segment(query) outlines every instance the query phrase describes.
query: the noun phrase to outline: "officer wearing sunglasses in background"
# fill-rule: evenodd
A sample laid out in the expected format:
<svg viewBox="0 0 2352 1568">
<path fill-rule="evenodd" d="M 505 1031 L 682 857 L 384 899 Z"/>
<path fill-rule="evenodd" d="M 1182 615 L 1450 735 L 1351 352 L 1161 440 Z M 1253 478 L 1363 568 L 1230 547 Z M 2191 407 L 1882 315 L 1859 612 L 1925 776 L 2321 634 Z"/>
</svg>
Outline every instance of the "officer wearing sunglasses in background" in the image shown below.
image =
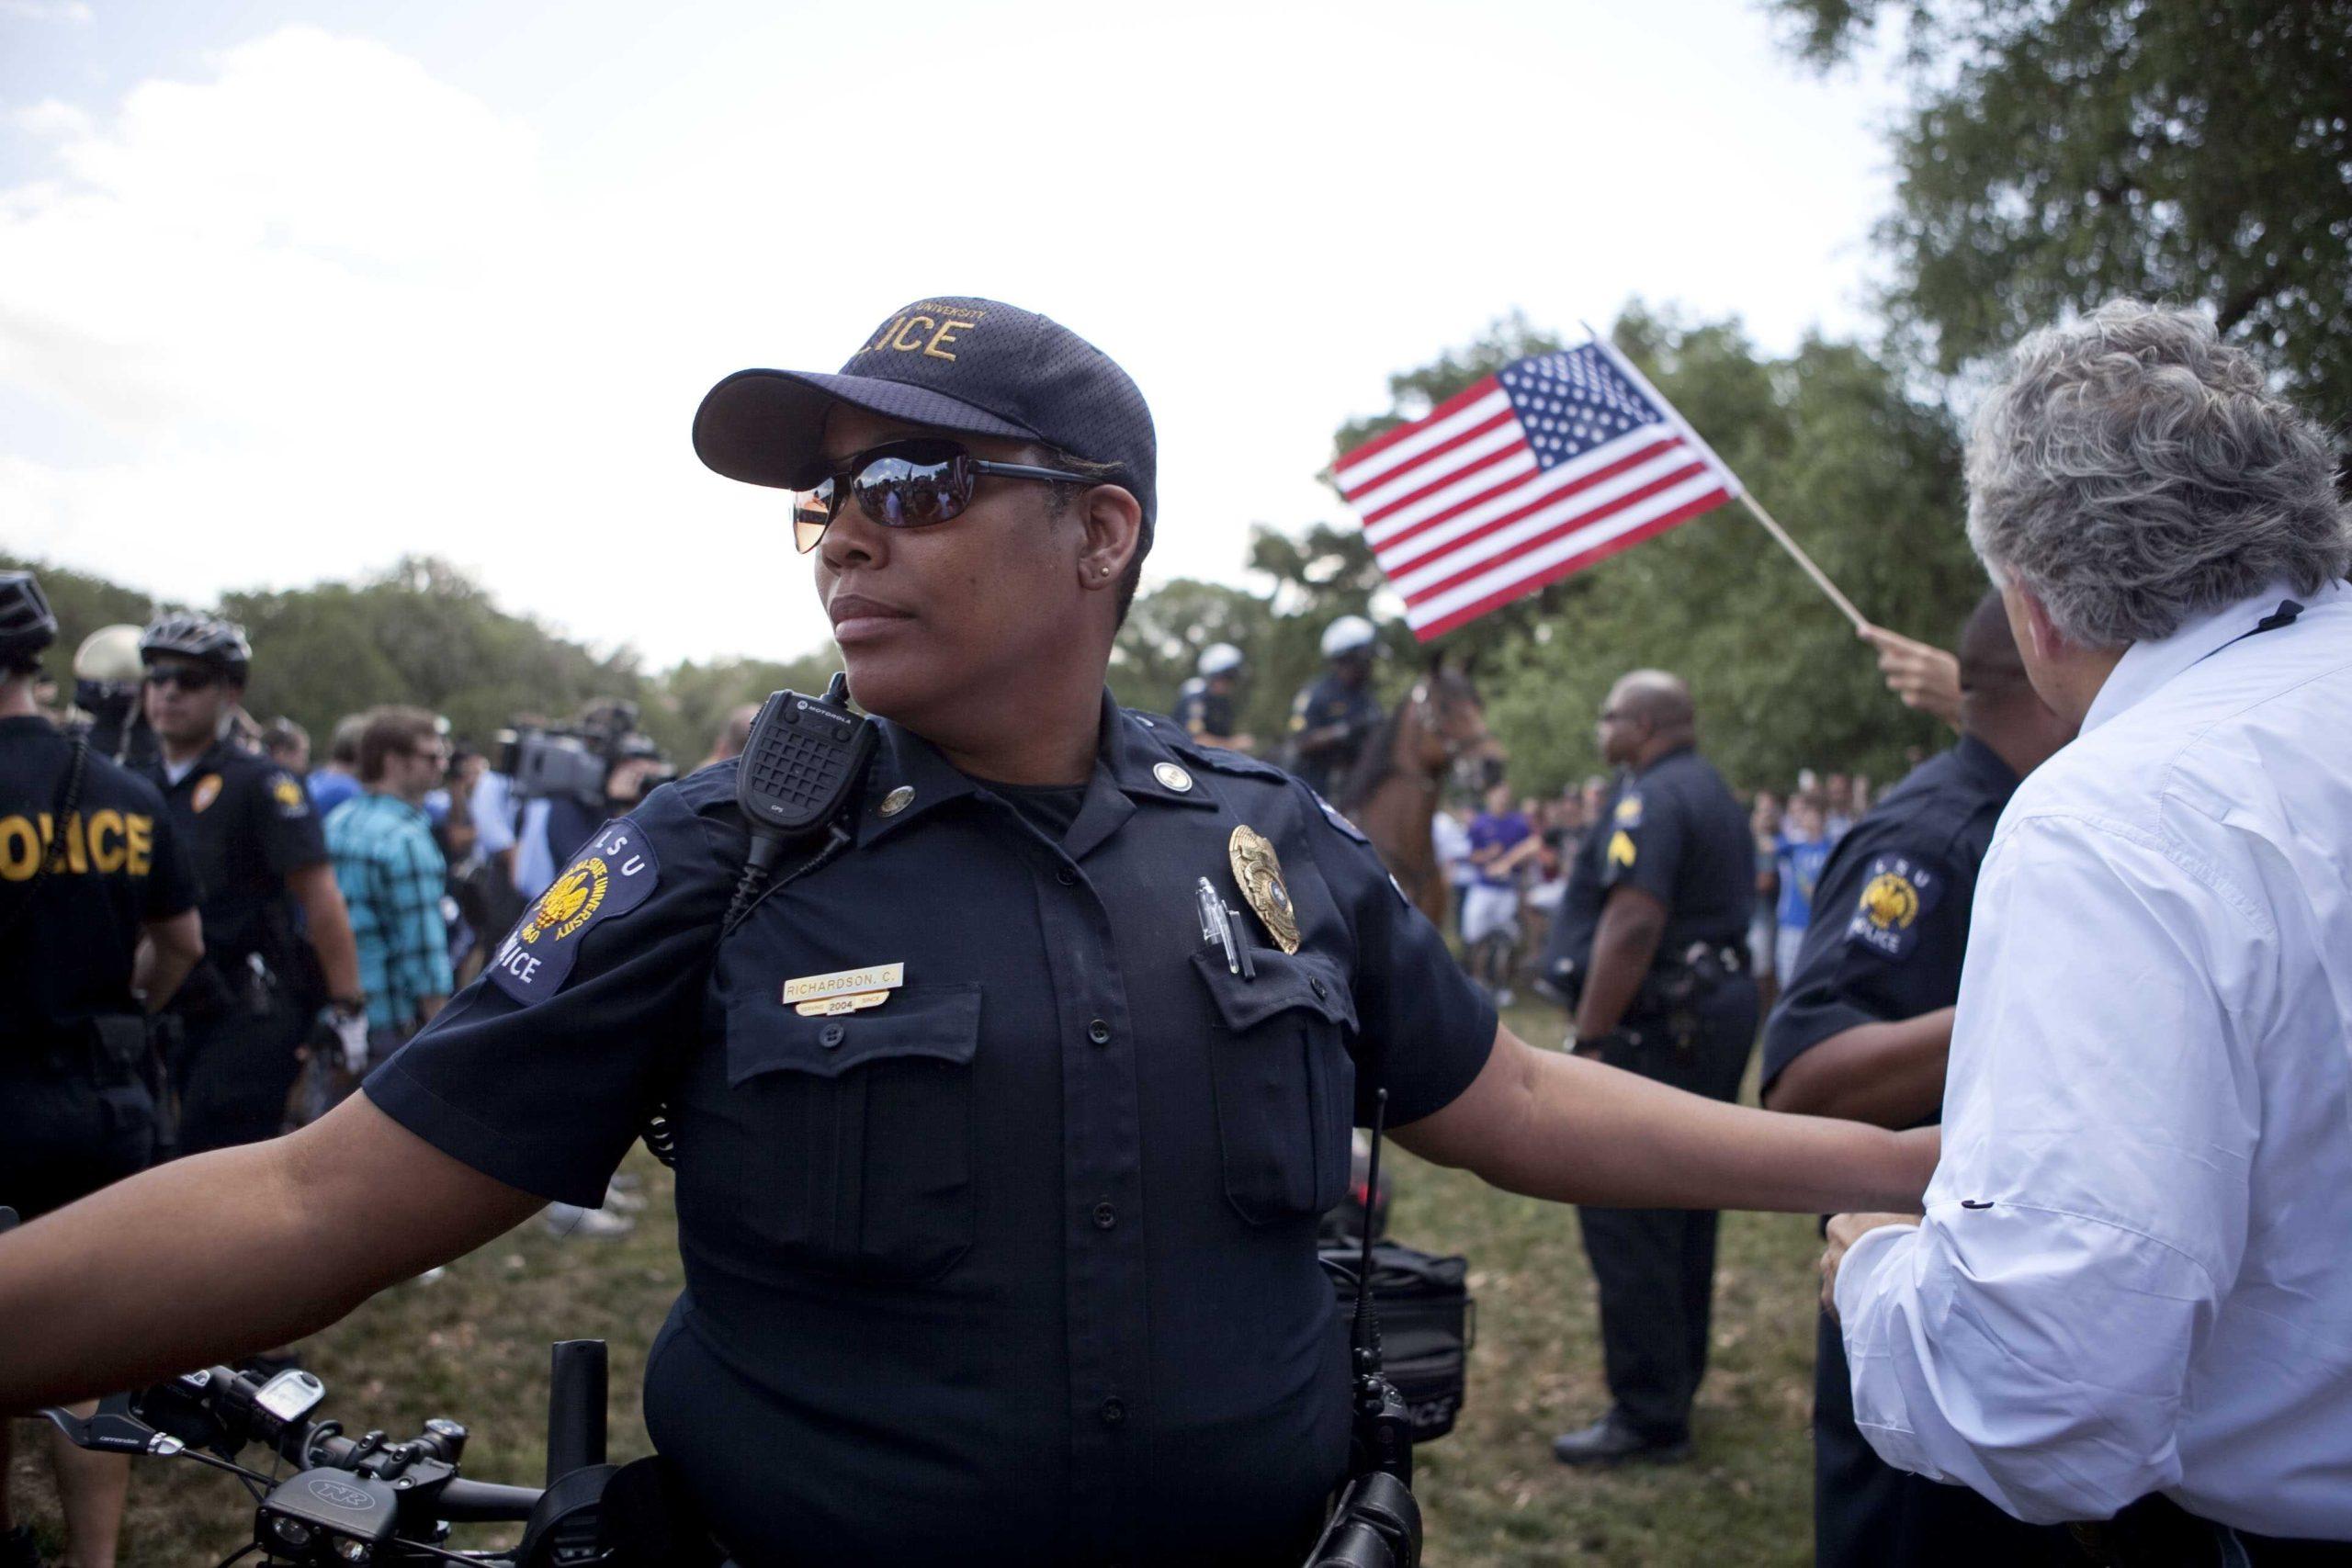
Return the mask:
<svg viewBox="0 0 2352 1568">
<path fill-rule="evenodd" d="M 939 297 L 895 312 L 836 375 L 747 370 L 718 384 L 695 419 L 696 451 L 721 475 L 798 491 L 795 529 L 879 747 L 819 864 L 797 850 L 739 928 L 721 932 L 749 849 L 730 761 L 666 787 L 602 829 L 532 908 L 484 975 L 334 1112 L 276 1144 L 187 1162 L 0 1245 L 0 1404 L 183 1366 L 319 1325 L 377 1290 L 495 1236 L 549 1198 L 591 1205 L 656 1103 L 671 1112 L 686 1288 L 650 1357 L 645 1421 L 713 1532 L 741 1564 L 1298 1564 L 1349 1458 L 1347 1329 L 1316 1256 L 1317 1216 L 1344 1194 L 1353 1124 L 1382 1089 L 1400 1144 L 1514 1190 L 1555 1199 L 1807 1210 L 1911 1202 L 1933 1165 L 1933 1144 L 1876 1128 L 1720 1106 L 1516 1040 L 1392 884 L 1361 834 L 1291 776 L 1118 705 L 1103 690 L 1108 656 L 1156 525 L 1153 423 L 1133 381 L 1100 351 L 1048 319 L 986 299 Z M 133 1245 L 158 1289 L 141 1301 L 75 1301 L 69 1276 Z"/>
<path fill-rule="evenodd" d="M 203 951 L 193 874 L 157 793 L 82 739 L 64 736 L 37 711 L 34 685 L 59 624 L 32 573 L 0 571 L 0 1202 L 29 1220 L 148 1166 L 158 1136 L 145 1013 L 168 998 Z M 128 1459 L 85 1453 L 60 1441 L 55 1448 L 57 1476 L 74 1562 L 93 1568 L 111 1568 L 128 1478 Z M 12 1523 L 6 1497 L 11 1458 L 9 1422 L 0 1418 L 0 1568 L 26 1568 L 40 1562 L 28 1529 Z"/>
<path fill-rule="evenodd" d="M 178 1151 L 191 1153 L 273 1137 L 282 1129 L 286 1099 L 299 1070 L 298 1050 L 320 1021 L 364 1044 L 366 1020 L 353 936 L 315 810 L 300 779 L 264 757 L 232 743 L 231 730 L 252 653 L 241 627 L 209 616 L 169 613 L 152 623 L 141 637 L 145 715 L 161 750 L 141 770 L 163 792 L 173 820 L 190 850 L 201 886 L 208 953 L 173 1004 L 184 1033 L 173 1060 L 173 1082 L 179 1098 Z"/>
</svg>

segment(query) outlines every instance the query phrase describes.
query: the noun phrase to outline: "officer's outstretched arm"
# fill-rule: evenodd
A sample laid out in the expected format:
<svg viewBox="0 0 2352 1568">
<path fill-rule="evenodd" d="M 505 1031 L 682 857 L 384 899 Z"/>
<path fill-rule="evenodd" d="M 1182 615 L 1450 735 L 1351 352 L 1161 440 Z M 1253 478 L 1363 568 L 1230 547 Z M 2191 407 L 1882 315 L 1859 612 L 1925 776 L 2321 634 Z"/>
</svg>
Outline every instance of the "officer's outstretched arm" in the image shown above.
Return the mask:
<svg viewBox="0 0 2352 1568">
<path fill-rule="evenodd" d="M 136 1385 L 297 1339 L 334 1323 L 374 1292 L 469 1250 L 524 1220 L 544 1201 L 473 1170 L 402 1129 L 362 1095 L 352 1095 L 319 1122 L 280 1139 L 185 1158 L 132 1178 L 0 1237 L 0 1413 Z"/>
<path fill-rule="evenodd" d="M 1589 1060 L 1533 1048 L 1499 1026 L 1491 1055 L 1472 1085 L 1445 1108 L 1396 1131 L 1396 1141 L 1423 1158 L 1472 1170 L 1497 1187 L 1549 1200 L 1619 1207 L 1727 1208 L 1821 1213 L 1852 1210 L 1917 1212 L 1940 1147 L 1933 1128 L 1903 1134 L 1827 1118 L 1789 1116 L 1717 1102 Z"/>
</svg>

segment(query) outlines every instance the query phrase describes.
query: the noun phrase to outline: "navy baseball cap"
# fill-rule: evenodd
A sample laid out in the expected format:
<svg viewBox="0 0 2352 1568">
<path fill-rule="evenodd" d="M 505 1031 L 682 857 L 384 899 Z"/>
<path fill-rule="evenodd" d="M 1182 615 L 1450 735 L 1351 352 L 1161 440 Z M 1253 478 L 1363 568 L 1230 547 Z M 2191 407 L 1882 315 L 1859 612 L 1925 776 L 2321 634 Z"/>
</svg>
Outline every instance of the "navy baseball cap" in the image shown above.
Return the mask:
<svg viewBox="0 0 2352 1568">
<path fill-rule="evenodd" d="M 1116 363 L 1075 333 L 1045 316 L 984 299 L 934 296 L 895 311 L 834 374 L 754 368 L 729 375 L 706 395 L 693 422 L 694 448 L 707 467 L 730 479 L 783 489 L 809 489 L 824 477 L 820 439 L 826 412 L 837 400 L 912 425 L 1041 444 L 1115 470 L 1102 477 L 1136 495 L 1147 529 L 1155 521 L 1156 437 L 1148 408 L 1135 383 Z"/>
</svg>

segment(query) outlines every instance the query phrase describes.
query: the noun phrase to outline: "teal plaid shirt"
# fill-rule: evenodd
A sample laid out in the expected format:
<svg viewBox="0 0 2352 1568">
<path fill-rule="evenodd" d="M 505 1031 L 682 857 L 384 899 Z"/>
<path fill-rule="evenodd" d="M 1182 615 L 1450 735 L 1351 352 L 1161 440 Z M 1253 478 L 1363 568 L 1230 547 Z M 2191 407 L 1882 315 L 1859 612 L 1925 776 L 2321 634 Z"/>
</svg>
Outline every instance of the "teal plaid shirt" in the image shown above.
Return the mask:
<svg viewBox="0 0 2352 1568">
<path fill-rule="evenodd" d="M 406 1031 L 415 1026 L 420 1001 L 426 996 L 447 997 L 453 987 L 447 927 L 440 908 L 447 870 L 424 811 L 390 795 L 368 792 L 336 807 L 326 818 L 325 838 L 354 932 L 370 1028 Z"/>
</svg>

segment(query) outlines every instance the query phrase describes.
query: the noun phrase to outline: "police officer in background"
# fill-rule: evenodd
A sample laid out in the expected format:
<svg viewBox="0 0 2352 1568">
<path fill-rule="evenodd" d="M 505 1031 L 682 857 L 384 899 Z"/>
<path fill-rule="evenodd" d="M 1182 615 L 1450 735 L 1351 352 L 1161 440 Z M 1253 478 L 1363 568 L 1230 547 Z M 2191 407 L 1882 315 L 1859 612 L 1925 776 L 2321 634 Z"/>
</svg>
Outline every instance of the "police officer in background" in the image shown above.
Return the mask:
<svg viewBox="0 0 2352 1568">
<path fill-rule="evenodd" d="M 1770 1109 L 1852 1118 L 1898 1129 L 1937 1122 L 1977 874 L 2001 813 L 2022 779 L 2072 739 L 2075 728 L 2046 707 L 2030 685 L 1998 592 L 1985 595 L 1958 640 L 1962 738 L 1956 746 L 1922 764 L 1849 829 L 1824 866 L 1796 965 L 1764 1032 L 1763 1101 Z M 1819 1325 L 1814 1425 L 1815 1561 L 1825 1568 L 2034 1563 L 2079 1568 L 2084 1559 L 2065 1531 L 2021 1524 L 1973 1492 L 1894 1470 L 1878 1458 L 1855 1427 L 1847 1362 L 1837 1322 L 1824 1312 Z"/>
<path fill-rule="evenodd" d="M 1379 729 L 1385 715 L 1370 683 L 1377 635 L 1372 624 L 1361 615 L 1340 615 L 1327 627 L 1320 644 L 1329 669 L 1295 696 L 1290 724 L 1293 756 L 1292 771 L 1319 795 L 1331 799 L 1352 770 L 1366 742 Z"/>
<path fill-rule="evenodd" d="M 1695 752 L 1695 713 L 1686 683 L 1660 671 L 1636 671 L 1616 682 L 1599 717 L 1598 749 L 1620 776 L 1577 856 L 1553 932 L 1547 972 L 1572 1003 L 1576 1053 L 1712 1100 L 1736 1098 L 1758 1022 L 1758 1000 L 1744 948 L 1754 897 L 1753 846 L 1746 815 L 1715 771 Z M 1706 1362 L 1718 1215 L 1711 1208 L 1581 1207 L 1583 1242 L 1596 1279 L 1611 1410 L 1590 1426 L 1555 1439 L 1555 1457 L 1569 1465 L 1688 1457 L 1690 1407 Z"/>
<path fill-rule="evenodd" d="M 314 808 L 300 779 L 229 739 L 252 656 L 243 630 L 231 623 L 202 615 L 171 613 L 152 623 L 141 637 L 147 720 L 159 739 L 159 753 L 146 768 L 187 844 L 202 886 L 207 954 L 172 1009 L 184 1030 L 171 1073 L 179 1101 L 178 1152 L 191 1153 L 276 1136 L 299 1068 L 298 1051 L 313 1033 L 330 1029 L 364 1058 L 366 1018 L 353 937 Z"/>
<path fill-rule="evenodd" d="M 1915 1196 L 1933 1150 L 1917 1135 L 1718 1105 L 1521 1042 L 1503 1028 L 1356 831 L 1285 773 L 1114 705 L 1102 681 L 1154 525 L 1154 430 L 1139 390 L 1101 351 L 1041 315 L 960 297 L 898 311 L 838 375 L 746 370 L 715 387 L 695 419 L 696 451 L 722 475 L 799 491 L 792 519 L 878 748 L 822 857 L 794 849 L 763 898 L 734 903 L 750 848 L 732 762 L 664 786 L 591 838 L 475 984 L 322 1122 L 270 1144 L 179 1163 L 0 1245 L 0 1404 L 187 1365 L 328 1321 L 375 1291 L 503 1233 L 549 1197 L 591 1204 L 657 1101 L 673 1126 L 685 1290 L 651 1357 L 645 1412 L 654 1443 L 741 1564 L 1295 1564 L 1349 1461 L 1348 1331 L 1316 1255 L 1317 1217 L 1347 1190 L 1351 1122 L 1370 1117 L 1378 1089 L 1405 1146 L 1539 1197 L 1819 1209 L 1838 1190 Z M 136 1251 L 150 1291 L 86 1303 L 70 1280 Z"/>
<path fill-rule="evenodd" d="M 32 690 L 41 651 L 54 641 L 59 626 L 32 573 L 0 571 L 0 1202 L 29 1220 L 148 1166 L 158 1133 L 145 1014 L 172 995 L 203 951 L 192 870 L 155 790 L 38 715 Z M 74 1561 L 89 1568 L 112 1564 L 130 1461 L 85 1452 L 61 1441 L 54 1446 L 59 1485 Z M 8 1425 L 0 1419 L 0 1568 L 38 1562 L 28 1533 L 9 1518 L 6 1495 L 10 1451 Z"/>
<path fill-rule="evenodd" d="M 1241 649 L 1231 644 L 1219 642 L 1204 650 L 1197 662 L 1195 677 L 1183 684 L 1174 714 L 1176 720 L 1195 740 L 1245 752 L 1255 752 L 1255 739 L 1239 731 L 1235 707 L 1235 694 L 1245 661 Z"/>
<path fill-rule="evenodd" d="M 152 758 L 156 749 L 154 735 L 144 720 L 141 704 L 142 666 L 139 651 L 140 627 L 127 623 L 100 627 L 84 639 L 74 659 L 75 724 L 84 730 L 96 754 L 134 769 Z"/>
</svg>

